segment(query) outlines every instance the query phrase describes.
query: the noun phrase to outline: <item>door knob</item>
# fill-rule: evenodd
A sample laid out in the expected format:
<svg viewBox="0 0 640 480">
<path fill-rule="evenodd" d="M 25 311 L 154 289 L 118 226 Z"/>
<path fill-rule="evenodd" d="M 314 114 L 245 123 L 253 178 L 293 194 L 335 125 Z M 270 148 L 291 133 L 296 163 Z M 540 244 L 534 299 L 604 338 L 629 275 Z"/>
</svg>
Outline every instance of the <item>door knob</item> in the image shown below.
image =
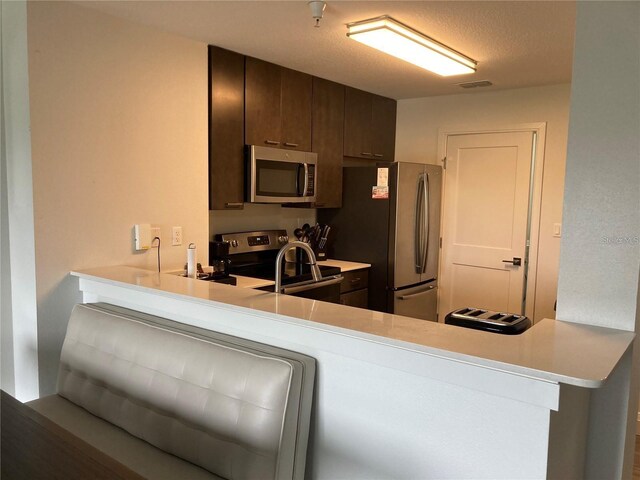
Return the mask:
<svg viewBox="0 0 640 480">
<path fill-rule="evenodd" d="M 513 257 L 513 259 L 511 260 L 504 260 L 501 262 L 506 263 L 510 263 L 514 265 L 515 266 L 521 266 L 522 263 L 522 259 L 518 257 Z"/>
</svg>

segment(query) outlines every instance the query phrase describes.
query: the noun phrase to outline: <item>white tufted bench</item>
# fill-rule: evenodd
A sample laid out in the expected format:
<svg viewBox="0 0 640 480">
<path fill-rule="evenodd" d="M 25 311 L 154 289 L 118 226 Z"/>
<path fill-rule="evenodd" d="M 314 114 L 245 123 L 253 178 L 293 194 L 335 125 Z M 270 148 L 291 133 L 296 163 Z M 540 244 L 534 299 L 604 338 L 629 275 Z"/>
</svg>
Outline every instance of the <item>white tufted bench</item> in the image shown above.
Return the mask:
<svg viewBox="0 0 640 480">
<path fill-rule="evenodd" d="M 315 360 L 301 354 L 209 331 L 105 304 L 74 306 L 62 350 L 57 393 L 29 403 L 31 407 L 146 478 L 301 479 L 304 475 L 315 370 Z"/>
</svg>

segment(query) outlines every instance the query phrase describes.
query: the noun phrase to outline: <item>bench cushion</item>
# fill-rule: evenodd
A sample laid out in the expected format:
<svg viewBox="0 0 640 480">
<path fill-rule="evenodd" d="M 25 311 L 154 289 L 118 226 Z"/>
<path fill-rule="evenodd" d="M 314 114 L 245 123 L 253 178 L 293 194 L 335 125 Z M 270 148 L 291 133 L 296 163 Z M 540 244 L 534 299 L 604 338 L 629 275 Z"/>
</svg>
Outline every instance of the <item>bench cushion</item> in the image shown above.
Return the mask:
<svg viewBox="0 0 640 480">
<path fill-rule="evenodd" d="M 221 480 L 223 479 L 202 468 L 159 449 L 112 424 L 93 415 L 84 409 L 55 394 L 28 403 L 29 406 L 79 438 L 90 444 L 145 478 L 160 480 L 188 479 L 193 480 Z"/>
<path fill-rule="evenodd" d="M 58 394 L 88 411 L 157 447 L 227 479 L 256 478 L 292 478 L 291 472 L 282 472 L 279 464 L 287 405 L 294 382 L 295 368 L 292 361 L 242 348 L 236 345 L 176 331 L 143 319 L 91 305 L 77 305 L 72 313 L 63 347 L 58 382 Z"/>
</svg>

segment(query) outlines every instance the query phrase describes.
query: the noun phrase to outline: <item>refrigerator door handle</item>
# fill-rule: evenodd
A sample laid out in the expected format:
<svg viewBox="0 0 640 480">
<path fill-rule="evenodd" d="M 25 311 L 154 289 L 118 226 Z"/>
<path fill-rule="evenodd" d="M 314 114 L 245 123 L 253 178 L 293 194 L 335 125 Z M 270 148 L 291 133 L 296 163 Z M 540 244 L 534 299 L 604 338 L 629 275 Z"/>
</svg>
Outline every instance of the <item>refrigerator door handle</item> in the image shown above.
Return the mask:
<svg viewBox="0 0 640 480">
<path fill-rule="evenodd" d="M 414 251 L 416 273 L 421 273 L 423 268 L 421 263 L 422 257 L 422 233 L 424 229 L 423 222 L 424 219 L 421 210 L 423 205 L 422 196 L 424 192 L 423 182 L 424 184 L 424 177 L 422 174 L 418 177 L 417 186 L 415 214 Z"/>
<path fill-rule="evenodd" d="M 437 288 L 434 286 L 428 286 L 425 290 L 415 293 L 407 295 L 403 295 L 398 297 L 399 300 L 408 300 L 424 294 L 429 292 L 435 288 Z"/>
<path fill-rule="evenodd" d="M 424 203 L 423 208 L 423 232 L 425 233 L 423 255 L 421 263 L 422 266 L 421 273 L 425 273 L 427 266 L 427 259 L 429 248 L 430 235 L 429 202 L 430 189 L 429 186 L 429 176 L 426 172 L 423 176 L 423 199 Z"/>
</svg>

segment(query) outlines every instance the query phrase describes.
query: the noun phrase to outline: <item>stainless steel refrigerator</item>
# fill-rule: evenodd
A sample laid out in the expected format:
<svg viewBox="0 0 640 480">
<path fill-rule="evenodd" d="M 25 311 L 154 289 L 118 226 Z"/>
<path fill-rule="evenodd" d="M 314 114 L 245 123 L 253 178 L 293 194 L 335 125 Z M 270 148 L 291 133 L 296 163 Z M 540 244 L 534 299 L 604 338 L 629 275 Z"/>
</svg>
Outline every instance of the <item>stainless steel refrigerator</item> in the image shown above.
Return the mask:
<svg viewBox="0 0 640 480">
<path fill-rule="evenodd" d="M 440 207 L 442 188 L 442 171 L 441 166 L 399 162 L 382 166 L 344 167 L 343 172 L 343 207 L 338 209 L 318 209 L 318 221 L 331 226 L 331 240 L 328 246 L 328 257 L 372 264 L 369 276 L 369 309 L 437 321 L 437 282 L 440 232 Z"/>
</svg>

